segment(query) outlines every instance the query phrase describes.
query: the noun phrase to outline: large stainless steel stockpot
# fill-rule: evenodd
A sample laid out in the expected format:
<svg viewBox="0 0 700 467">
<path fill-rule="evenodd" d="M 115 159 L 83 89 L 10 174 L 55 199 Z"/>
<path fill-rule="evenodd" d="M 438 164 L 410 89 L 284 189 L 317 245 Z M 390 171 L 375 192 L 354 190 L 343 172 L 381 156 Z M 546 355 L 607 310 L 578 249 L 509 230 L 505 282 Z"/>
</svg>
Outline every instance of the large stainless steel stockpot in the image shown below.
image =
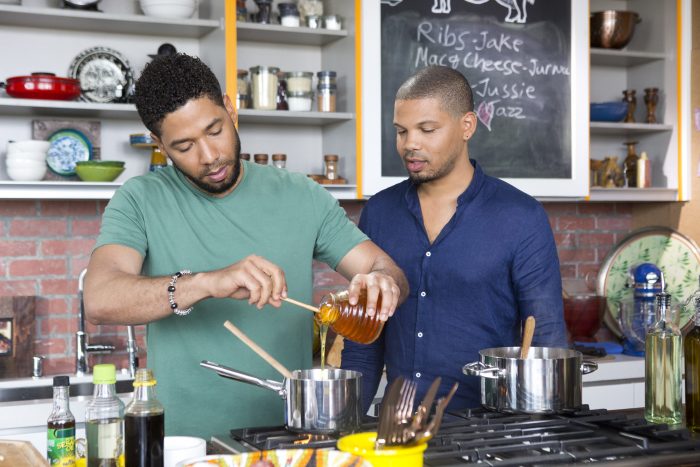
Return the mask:
<svg viewBox="0 0 700 467">
<path fill-rule="evenodd" d="M 291 431 L 315 434 L 333 434 L 353 432 L 360 427 L 362 414 L 361 405 L 361 372 L 331 368 L 321 369 L 298 370 L 292 371 L 292 378 L 286 378 L 281 382 L 263 379 L 208 361 L 202 361 L 199 365 L 216 371 L 220 376 L 272 390 L 285 400 L 285 415 L 286 425 Z"/>
<path fill-rule="evenodd" d="M 582 374 L 587 374 L 597 369 L 597 363 L 582 360 L 582 354 L 578 351 L 562 348 L 540 347 L 531 347 L 527 359 L 520 359 L 520 347 L 504 347 L 480 350 L 480 361 L 467 364 L 462 368 L 465 375 L 481 376 L 481 402 L 484 407 L 497 411 L 521 413 L 554 413 L 581 406 L 582 395 Z"/>
</svg>

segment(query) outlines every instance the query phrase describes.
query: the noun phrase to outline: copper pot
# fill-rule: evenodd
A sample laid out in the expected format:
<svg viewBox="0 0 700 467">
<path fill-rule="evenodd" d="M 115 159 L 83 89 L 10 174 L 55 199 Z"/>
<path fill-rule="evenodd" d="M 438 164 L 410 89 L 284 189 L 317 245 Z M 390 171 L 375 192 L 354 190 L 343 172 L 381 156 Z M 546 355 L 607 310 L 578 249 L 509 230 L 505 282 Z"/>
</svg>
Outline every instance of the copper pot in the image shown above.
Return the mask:
<svg viewBox="0 0 700 467">
<path fill-rule="evenodd" d="M 636 24 L 642 20 L 637 13 L 629 11 L 606 10 L 592 13 L 590 19 L 590 25 L 591 47 L 620 49 L 626 46 L 632 38 Z"/>
</svg>

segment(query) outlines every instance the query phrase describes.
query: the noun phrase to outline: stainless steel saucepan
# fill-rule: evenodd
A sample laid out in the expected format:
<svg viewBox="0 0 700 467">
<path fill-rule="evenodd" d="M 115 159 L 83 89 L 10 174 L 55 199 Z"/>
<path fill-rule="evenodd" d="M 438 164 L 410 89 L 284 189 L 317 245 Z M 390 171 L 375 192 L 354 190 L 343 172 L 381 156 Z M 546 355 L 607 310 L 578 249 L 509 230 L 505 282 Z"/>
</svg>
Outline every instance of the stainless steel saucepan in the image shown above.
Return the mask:
<svg viewBox="0 0 700 467">
<path fill-rule="evenodd" d="M 291 378 L 286 378 L 281 382 L 263 379 L 208 361 L 201 361 L 200 366 L 216 371 L 220 376 L 272 390 L 285 400 L 285 417 L 287 428 L 293 431 L 314 434 L 332 434 L 347 433 L 357 430 L 361 424 L 361 372 L 331 368 L 321 369 L 297 370 L 291 372 Z"/>
<path fill-rule="evenodd" d="M 563 348 L 541 347 L 531 347 L 527 358 L 520 358 L 521 347 L 504 347 L 480 350 L 480 361 L 467 364 L 462 368 L 465 375 L 481 376 L 481 404 L 488 409 L 506 412 L 527 413 L 554 413 L 580 406 L 582 397 L 582 374 L 587 374 L 596 370 L 598 366 L 595 362 L 583 361 L 581 352 Z"/>
</svg>

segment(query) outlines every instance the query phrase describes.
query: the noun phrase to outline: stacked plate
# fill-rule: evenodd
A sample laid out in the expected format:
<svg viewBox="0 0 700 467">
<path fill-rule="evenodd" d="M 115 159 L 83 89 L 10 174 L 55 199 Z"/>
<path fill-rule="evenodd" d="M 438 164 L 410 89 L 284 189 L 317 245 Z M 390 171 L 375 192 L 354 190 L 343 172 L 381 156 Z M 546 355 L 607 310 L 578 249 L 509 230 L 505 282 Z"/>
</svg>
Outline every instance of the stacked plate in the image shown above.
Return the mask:
<svg viewBox="0 0 700 467">
<path fill-rule="evenodd" d="M 7 145 L 6 165 L 8 177 L 13 180 L 18 181 L 37 181 L 42 180 L 46 173 L 47 168 L 46 159 L 47 154 L 50 144 L 48 141 L 35 140 L 26 140 L 22 141 L 10 141 Z"/>
</svg>

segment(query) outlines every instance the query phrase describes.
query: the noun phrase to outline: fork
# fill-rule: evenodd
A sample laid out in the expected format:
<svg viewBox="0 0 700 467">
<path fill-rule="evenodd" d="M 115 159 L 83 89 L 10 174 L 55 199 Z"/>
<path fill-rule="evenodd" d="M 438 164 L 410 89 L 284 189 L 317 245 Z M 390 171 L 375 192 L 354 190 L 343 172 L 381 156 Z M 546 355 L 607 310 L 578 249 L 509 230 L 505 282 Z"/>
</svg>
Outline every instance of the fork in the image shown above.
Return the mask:
<svg viewBox="0 0 700 467">
<path fill-rule="evenodd" d="M 375 450 L 378 450 L 387 444 L 392 433 L 393 427 L 393 419 L 396 412 L 396 407 L 400 397 L 400 392 L 405 382 L 402 376 L 398 376 L 391 384 L 387 390 L 382 400 L 377 432 L 375 443 Z"/>
<path fill-rule="evenodd" d="M 404 443 L 404 427 L 409 424 L 411 415 L 413 411 L 414 400 L 417 387 L 417 383 L 405 379 L 402 383 L 400 391 L 400 399 L 397 404 L 394 414 L 391 433 L 388 440 L 387 445 L 396 445 Z"/>
</svg>

